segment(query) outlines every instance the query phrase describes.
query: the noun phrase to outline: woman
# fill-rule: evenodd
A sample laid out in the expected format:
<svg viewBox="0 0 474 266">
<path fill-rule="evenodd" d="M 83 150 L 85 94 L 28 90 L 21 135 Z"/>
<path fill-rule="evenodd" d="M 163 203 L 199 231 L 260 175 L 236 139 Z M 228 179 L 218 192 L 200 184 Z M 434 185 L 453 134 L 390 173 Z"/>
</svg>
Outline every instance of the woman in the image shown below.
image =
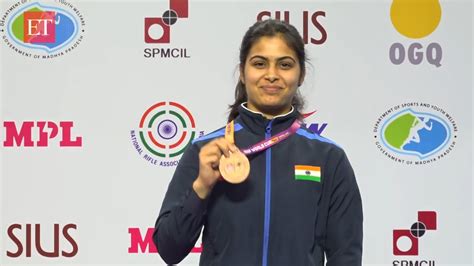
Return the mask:
<svg viewBox="0 0 474 266">
<path fill-rule="evenodd" d="M 156 225 L 153 239 L 162 258 L 169 264 L 179 263 L 193 248 L 203 227 L 203 250 L 200 260 L 200 265 L 324 265 L 325 255 L 328 266 L 361 265 L 362 249 L 362 211 L 360 195 L 352 169 L 343 150 L 331 142 L 313 133 L 299 123 L 303 102 L 297 90 L 305 78 L 305 53 L 302 38 L 293 26 L 276 20 L 267 20 L 253 24 L 243 38 L 240 53 L 240 79 L 235 92 L 236 100 L 231 106 L 229 121 L 234 121 L 234 134 L 235 144 L 228 138 L 223 137 L 226 132 L 223 128 L 194 141 L 182 157 L 167 191 Z M 265 149 L 247 155 L 250 165 L 250 174 L 244 182 L 237 184 L 222 181 L 219 165 L 222 156 L 229 158 L 240 149 L 249 147 Z M 282 134 L 288 137 L 275 143 L 269 142 Z"/>
</svg>

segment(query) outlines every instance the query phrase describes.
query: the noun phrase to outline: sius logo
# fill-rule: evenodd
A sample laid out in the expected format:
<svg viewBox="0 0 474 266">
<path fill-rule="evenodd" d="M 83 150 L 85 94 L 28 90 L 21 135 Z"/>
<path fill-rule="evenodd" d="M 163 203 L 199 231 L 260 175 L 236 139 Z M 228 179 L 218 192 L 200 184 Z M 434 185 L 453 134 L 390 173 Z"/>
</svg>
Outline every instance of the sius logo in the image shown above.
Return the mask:
<svg viewBox="0 0 474 266">
<path fill-rule="evenodd" d="M 38 2 L 28 3 L 28 1 L 23 0 L 10 7 L 0 22 L 1 32 L 6 33 L 3 37 L 4 42 L 17 53 L 29 57 L 47 59 L 57 57 L 70 52 L 77 47 L 83 38 L 85 22 L 83 17 L 79 10 L 66 1 L 62 0 L 50 5 L 45 5 Z M 40 52 L 40 54 L 35 54 L 35 52 Z M 6 25 L 6 29 L 2 28 Z"/>
<path fill-rule="evenodd" d="M 417 165 L 430 163 L 440 159 L 448 155 L 452 150 L 456 144 L 457 132 L 457 126 L 453 117 L 443 109 L 435 105 L 413 102 L 415 103 L 406 103 L 392 107 L 381 115 L 374 126 L 374 134 L 375 144 L 380 151 L 386 156 L 394 161 L 407 164 L 413 164 Z"/>
<path fill-rule="evenodd" d="M 148 228 L 144 237 L 143 236 L 139 228 L 129 228 L 128 231 L 130 235 L 130 246 L 128 249 L 128 253 L 157 253 L 159 252 L 156 247 L 153 241 L 153 236 L 154 228 Z M 201 246 L 192 248 L 191 253 L 202 253 L 202 243 Z"/>
<path fill-rule="evenodd" d="M 435 31 L 439 24 L 441 19 L 441 6 L 438 0 L 393 0 L 390 11 L 390 15 L 393 26 L 401 35 L 411 39 L 420 39 L 428 36 Z M 392 63 L 398 66 L 407 60 L 414 65 L 418 65 L 422 63 L 425 55 L 428 63 L 437 67 L 441 67 L 442 53 L 442 49 L 440 44 L 435 42 L 429 43 L 425 49 L 423 44 L 416 42 L 404 45 L 398 42 L 392 44 L 389 50 L 389 58 Z"/>
<path fill-rule="evenodd" d="M 7 234 L 10 239 L 17 247 L 16 251 L 7 251 L 6 253 L 8 257 L 15 258 L 22 256 L 24 253 L 26 257 L 32 257 L 32 241 L 34 241 L 34 247 L 40 256 L 51 258 L 65 257 L 70 258 L 75 256 L 78 252 L 78 245 L 69 231 L 73 229 L 77 230 L 77 224 L 68 224 L 61 226 L 58 224 L 54 224 L 52 242 L 50 238 L 43 242 L 49 243 L 53 242 L 52 247 L 45 248 L 42 244 L 42 239 L 46 235 L 41 233 L 41 224 L 28 224 L 24 225 L 18 224 L 11 224 L 7 230 Z M 60 242 L 61 234 L 68 243 L 68 247 L 64 249 L 60 246 L 63 241 Z"/>
<path fill-rule="evenodd" d="M 412 225 L 410 229 L 397 229 L 393 230 L 393 255 L 398 256 L 419 256 L 419 239 L 428 231 L 437 231 L 437 213 L 434 211 L 418 211 L 418 218 L 416 222 Z M 406 260 L 394 260 L 393 265 L 419 265 L 434 266 L 436 261 L 430 260 L 412 261 Z"/>
<path fill-rule="evenodd" d="M 175 24 L 179 19 L 188 18 L 189 7 L 188 0 L 169 0 L 169 9 L 165 11 L 161 17 L 146 17 L 144 21 L 145 22 L 144 29 L 144 37 L 145 43 L 152 44 L 169 44 L 171 41 L 171 26 Z M 153 58 L 157 57 L 164 58 L 190 58 L 186 48 L 166 47 L 162 48 L 144 48 L 144 58 Z"/>
<path fill-rule="evenodd" d="M 316 45 L 320 45 L 324 44 L 327 39 L 327 32 L 323 26 L 318 20 L 319 17 L 326 17 L 326 12 L 322 11 L 317 11 L 310 14 L 310 11 L 302 11 L 302 30 L 303 40 L 305 44 L 310 43 Z M 261 21 L 268 18 L 273 18 L 278 20 L 282 20 L 290 24 L 290 11 L 275 11 L 273 15 L 271 11 L 261 11 L 257 16 L 257 21 Z M 310 28 L 317 29 L 316 38 L 310 37 Z M 292 20 L 291 23 L 295 23 Z"/>
<path fill-rule="evenodd" d="M 198 136 L 194 119 L 190 111 L 182 105 L 176 102 L 159 102 L 147 109 L 142 116 L 139 123 L 139 128 L 136 130 L 131 130 L 131 140 L 134 147 L 141 157 L 154 165 L 167 166 L 177 166 L 180 157 L 188 145 Z M 199 136 L 202 136 L 204 133 L 200 131 Z"/>
<path fill-rule="evenodd" d="M 22 146 L 27 147 L 45 147 L 49 146 L 49 140 L 55 138 L 60 132 L 61 138 L 59 145 L 61 147 L 82 147 L 82 137 L 76 137 L 73 139 L 72 135 L 73 121 L 63 121 L 59 122 L 59 125 L 51 121 L 37 121 L 36 123 L 33 121 L 28 121 L 22 122 L 20 130 L 18 130 L 15 121 L 4 121 L 5 134 L 6 138 L 2 145 L 6 147 Z M 38 131 L 38 137 L 35 145 L 32 135 L 35 124 Z"/>
</svg>

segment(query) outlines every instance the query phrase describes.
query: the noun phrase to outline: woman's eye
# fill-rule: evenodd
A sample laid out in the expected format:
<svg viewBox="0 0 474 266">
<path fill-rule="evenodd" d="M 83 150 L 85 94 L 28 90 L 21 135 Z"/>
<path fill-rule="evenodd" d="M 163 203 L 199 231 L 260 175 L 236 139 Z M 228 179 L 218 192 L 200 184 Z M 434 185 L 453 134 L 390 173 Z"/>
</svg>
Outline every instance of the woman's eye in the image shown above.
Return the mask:
<svg viewBox="0 0 474 266">
<path fill-rule="evenodd" d="M 281 62 L 280 65 L 283 69 L 290 69 L 293 65 L 292 63 L 288 62 Z"/>
<path fill-rule="evenodd" d="M 265 66 L 265 62 L 261 61 L 255 61 L 251 64 L 254 66 L 258 68 L 261 68 Z"/>
</svg>

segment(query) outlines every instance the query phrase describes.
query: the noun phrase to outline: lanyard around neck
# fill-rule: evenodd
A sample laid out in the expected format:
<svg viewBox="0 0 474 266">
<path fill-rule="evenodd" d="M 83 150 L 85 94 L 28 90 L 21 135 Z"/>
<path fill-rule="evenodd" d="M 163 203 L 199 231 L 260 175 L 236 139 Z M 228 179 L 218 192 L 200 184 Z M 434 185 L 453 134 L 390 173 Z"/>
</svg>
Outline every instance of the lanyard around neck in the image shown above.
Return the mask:
<svg viewBox="0 0 474 266">
<path fill-rule="evenodd" d="M 286 139 L 297 131 L 301 126 L 302 122 L 297 119 L 293 123 L 290 127 L 274 136 L 266 139 L 255 144 L 247 148 L 240 150 L 246 155 L 248 155 L 260 152 L 269 148 L 272 146 L 277 144 L 282 141 Z M 225 137 L 229 142 L 234 143 L 234 120 L 227 124 L 225 131 Z"/>
</svg>

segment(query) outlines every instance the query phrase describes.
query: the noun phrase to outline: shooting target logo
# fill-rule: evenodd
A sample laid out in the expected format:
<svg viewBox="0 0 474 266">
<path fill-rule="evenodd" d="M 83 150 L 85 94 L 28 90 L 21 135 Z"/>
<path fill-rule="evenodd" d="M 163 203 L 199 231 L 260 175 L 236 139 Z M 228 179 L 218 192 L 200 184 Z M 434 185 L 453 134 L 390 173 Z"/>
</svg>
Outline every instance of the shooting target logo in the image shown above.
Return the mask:
<svg viewBox="0 0 474 266">
<path fill-rule="evenodd" d="M 176 102 L 158 102 L 147 109 L 140 118 L 138 130 L 131 130 L 131 138 L 133 146 L 142 157 L 151 164 L 163 166 L 177 166 L 180 157 L 183 153 L 188 145 L 197 137 L 203 135 L 203 132 L 197 132 L 195 121 L 190 111 L 182 105 Z"/>
</svg>

